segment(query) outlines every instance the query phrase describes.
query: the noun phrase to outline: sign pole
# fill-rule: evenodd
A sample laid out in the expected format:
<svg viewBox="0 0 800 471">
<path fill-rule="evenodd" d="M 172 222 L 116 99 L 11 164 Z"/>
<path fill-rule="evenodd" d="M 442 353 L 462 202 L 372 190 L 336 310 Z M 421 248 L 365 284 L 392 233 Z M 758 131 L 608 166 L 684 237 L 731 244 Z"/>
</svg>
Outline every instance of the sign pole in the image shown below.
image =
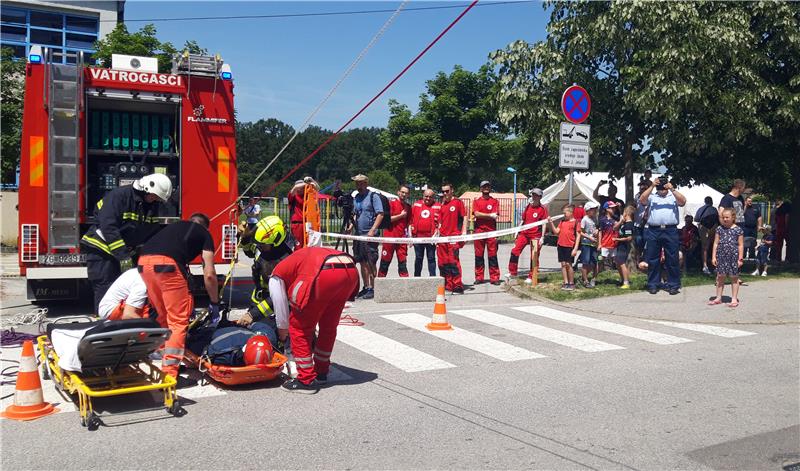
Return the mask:
<svg viewBox="0 0 800 471">
<path fill-rule="evenodd" d="M 568 186 L 569 186 L 568 191 L 568 204 L 573 204 L 573 170 L 571 167 L 569 171 Z"/>
</svg>

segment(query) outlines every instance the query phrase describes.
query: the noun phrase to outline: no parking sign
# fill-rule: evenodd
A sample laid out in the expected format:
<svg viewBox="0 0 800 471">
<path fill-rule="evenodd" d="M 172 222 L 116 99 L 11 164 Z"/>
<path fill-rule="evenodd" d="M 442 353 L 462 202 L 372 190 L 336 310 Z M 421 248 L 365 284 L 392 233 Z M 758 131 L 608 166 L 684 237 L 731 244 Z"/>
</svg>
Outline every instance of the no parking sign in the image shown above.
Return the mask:
<svg viewBox="0 0 800 471">
<path fill-rule="evenodd" d="M 583 87 L 576 85 L 572 85 L 565 90 L 562 96 L 561 103 L 562 110 L 566 119 L 570 122 L 575 124 L 579 124 L 583 122 L 588 118 L 591 108 L 591 101 L 588 93 Z"/>
</svg>

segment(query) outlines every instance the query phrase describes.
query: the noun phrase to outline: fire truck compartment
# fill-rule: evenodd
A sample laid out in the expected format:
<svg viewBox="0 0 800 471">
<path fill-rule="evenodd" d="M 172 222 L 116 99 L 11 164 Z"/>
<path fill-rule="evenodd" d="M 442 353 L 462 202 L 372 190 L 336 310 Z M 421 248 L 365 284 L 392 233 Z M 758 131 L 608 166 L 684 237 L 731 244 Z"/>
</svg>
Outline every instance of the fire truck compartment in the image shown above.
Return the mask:
<svg viewBox="0 0 800 471">
<path fill-rule="evenodd" d="M 173 197 L 165 204 L 160 205 L 159 217 L 172 218 L 180 217 L 180 187 L 181 179 L 180 156 L 180 98 L 169 94 L 95 89 L 88 89 L 86 104 L 86 179 L 87 185 L 85 210 L 88 224 L 92 223 L 92 216 L 97 203 L 107 191 L 117 187 L 130 184 L 143 176 L 153 173 L 167 174 L 173 182 Z"/>
</svg>

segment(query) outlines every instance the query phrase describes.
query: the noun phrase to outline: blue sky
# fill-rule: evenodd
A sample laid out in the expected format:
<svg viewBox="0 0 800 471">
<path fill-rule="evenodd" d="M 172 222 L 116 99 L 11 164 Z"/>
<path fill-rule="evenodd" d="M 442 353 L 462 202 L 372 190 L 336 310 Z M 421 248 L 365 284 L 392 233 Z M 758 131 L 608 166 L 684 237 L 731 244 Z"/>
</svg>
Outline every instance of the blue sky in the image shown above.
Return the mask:
<svg viewBox="0 0 800 471">
<path fill-rule="evenodd" d="M 155 21 L 160 41 L 171 41 L 178 48 L 188 39 L 193 39 L 213 53 L 218 52 L 233 69 L 235 83 L 236 105 L 241 121 L 253 121 L 263 118 L 275 117 L 293 126 L 300 125 L 390 16 L 391 12 L 356 15 L 266 19 Z M 350 126 L 385 126 L 388 119 L 388 100 L 393 97 L 415 110 L 426 81 L 440 71 L 451 71 L 455 64 L 474 71 L 487 60 L 489 53 L 519 39 L 533 42 L 544 38 L 548 16 L 540 2 L 513 4 L 476 6 L 409 71 Z M 461 12 L 462 8 L 402 12 L 312 123 L 330 129 L 337 129 L 381 89 L 444 28 Z M 383 9 L 395 10 L 400 2 L 202 2 L 163 1 L 155 2 L 128 0 L 125 14 L 129 31 L 137 30 L 146 23 L 131 21 L 141 19 L 244 15 L 262 15 Z M 464 5 L 468 2 L 416 2 L 407 3 L 407 8 L 447 5 Z"/>
</svg>

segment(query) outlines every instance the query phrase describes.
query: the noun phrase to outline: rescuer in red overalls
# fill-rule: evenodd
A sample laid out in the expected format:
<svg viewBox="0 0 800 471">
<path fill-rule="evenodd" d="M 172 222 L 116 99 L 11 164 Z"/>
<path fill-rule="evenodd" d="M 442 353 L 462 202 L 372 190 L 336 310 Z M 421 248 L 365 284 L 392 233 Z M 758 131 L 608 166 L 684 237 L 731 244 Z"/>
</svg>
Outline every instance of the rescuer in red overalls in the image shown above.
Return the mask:
<svg viewBox="0 0 800 471">
<path fill-rule="evenodd" d="M 340 317 L 346 301 L 352 297 L 358 288 L 359 275 L 354 261 L 349 255 L 333 249 L 318 247 L 305 247 L 294 252 L 275 266 L 269 282 L 269 289 L 276 318 L 279 339 L 285 343 L 288 335 L 298 372 L 297 377 L 286 382 L 282 386 L 289 391 L 316 392 L 327 380 L 331 355 L 335 340 Z M 313 337 L 318 326 L 319 331 L 315 342 Z"/>
<path fill-rule="evenodd" d="M 499 212 L 499 201 L 491 196 L 491 183 L 483 180 L 480 185 L 481 196 L 474 200 L 472 206 L 472 213 L 474 220 L 474 234 L 495 231 Z M 475 262 L 475 284 L 481 284 L 487 282 L 484 278 L 484 248 L 487 249 L 490 282 L 495 285 L 500 285 L 500 270 L 497 256 L 498 248 L 497 238 L 474 240 Z"/>
<path fill-rule="evenodd" d="M 409 229 L 412 238 L 416 238 L 431 237 L 435 235 L 438 229 L 438 224 L 440 204 L 434 200 L 435 195 L 434 191 L 430 189 L 426 189 L 423 194 L 423 198 L 415 203 L 412 208 L 411 218 Z M 427 255 L 428 272 L 431 277 L 436 276 L 436 246 L 433 244 L 418 244 L 414 244 L 415 252 L 415 258 L 414 277 L 420 277 L 422 272 L 422 264 L 426 253 Z"/>
<path fill-rule="evenodd" d="M 304 238 L 305 234 L 303 209 L 304 203 L 305 188 L 307 184 L 313 185 L 316 189 L 320 189 L 318 185 L 311 177 L 306 177 L 302 180 L 297 180 L 287 196 L 288 203 L 289 207 L 291 232 L 294 239 L 294 249 L 304 246 Z"/>
<path fill-rule="evenodd" d="M 467 231 L 466 209 L 460 199 L 454 198 L 452 185 L 448 183 L 442 185 L 443 199 L 440 210 L 439 229 L 440 236 L 464 235 Z M 463 294 L 464 290 L 459 257 L 459 249 L 464 246 L 464 242 L 455 242 L 453 243 L 441 243 L 437 245 L 437 255 L 440 273 L 445 279 L 445 289 L 450 290 L 454 293 Z"/>
<path fill-rule="evenodd" d="M 536 241 L 538 245 L 537 250 L 537 259 L 541 250 L 545 227 L 543 224 L 530 229 L 520 232 L 516 238 L 514 248 L 512 249 L 508 268 L 510 277 L 516 277 L 518 273 L 518 261 L 521 254 L 525 247 L 529 246 L 532 241 Z M 543 191 L 538 188 L 533 188 L 529 194 L 529 203 L 526 207 L 523 213 L 520 225 L 525 225 L 541 221 L 546 221 L 549 216 L 547 209 L 541 205 L 541 199 L 543 195 Z"/>
<path fill-rule="evenodd" d="M 411 207 L 406 201 L 409 194 L 409 190 L 407 186 L 401 185 L 397 193 L 398 199 L 389 200 L 391 224 L 389 228 L 384 230 L 383 235 L 386 237 L 406 237 L 406 228 L 410 219 Z M 408 245 L 404 244 L 396 244 L 384 243 L 382 247 L 380 267 L 377 276 L 382 277 L 386 277 L 394 253 L 397 252 L 398 268 L 398 273 L 400 277 L 408 277 L 407 259 Z"/>
</svg>

